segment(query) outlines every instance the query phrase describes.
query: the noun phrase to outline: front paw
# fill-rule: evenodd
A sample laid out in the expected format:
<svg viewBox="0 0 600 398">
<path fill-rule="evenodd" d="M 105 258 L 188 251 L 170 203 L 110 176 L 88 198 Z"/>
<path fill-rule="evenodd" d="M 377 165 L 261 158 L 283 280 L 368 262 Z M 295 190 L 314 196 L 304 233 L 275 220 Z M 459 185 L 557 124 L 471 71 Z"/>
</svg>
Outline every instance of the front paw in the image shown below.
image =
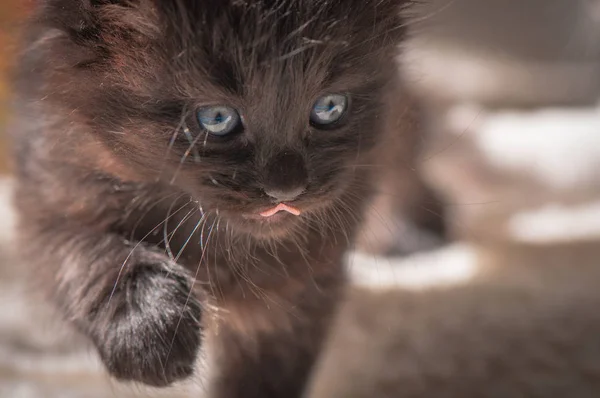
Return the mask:
<svg viewBox="0 0 600 398">
<path fill-rule="evenodd" d="M 147 254 L 145 258 L 137 259 L 135 264 L 130 264 L 104 302 L 93 325 L 92 335 L 104 364 L 113 376 L 121 380 L 141 382 L 153 386 L 165 386 L 192 375 L 201 340 L 201 326 L 200 321 L 202 313 L 200 303 L 191 291 L 191 280 L 183 269 L 157 254 Z"/>
</svg>

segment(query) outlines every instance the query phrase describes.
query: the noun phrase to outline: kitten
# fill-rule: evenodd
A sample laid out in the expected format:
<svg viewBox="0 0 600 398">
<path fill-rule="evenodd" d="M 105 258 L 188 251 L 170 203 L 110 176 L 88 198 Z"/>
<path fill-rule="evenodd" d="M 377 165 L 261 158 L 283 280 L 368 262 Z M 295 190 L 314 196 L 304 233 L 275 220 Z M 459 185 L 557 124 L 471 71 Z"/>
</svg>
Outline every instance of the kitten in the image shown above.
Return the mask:
<svg viewBox="0 0 600 398">
<path fill-rule="evenodd" d="M 18 185 L 15 198 L 20 220 L 20 250 L 50 299 L 73 325 L 93 342 L 109 372 L 116 378 L 163 386 L 191 376 L 202 341 L 209 339 L 217 370 L 210 397 L 298 397 L 320 345 L 344 282 L 343 257 L 354 236 L 371 189 L 372 164 L 377 161 L 377 151 L 385 144 L 389 117 L 396 113 L 387 99 L 398 95 L 394 57 L 404 31 L 398 11 L 405 1 L 335 0 L 42 0 L 28 32 L 27 47 L 21 63 L 19 125 L 14 134 Z"/>
</svg>

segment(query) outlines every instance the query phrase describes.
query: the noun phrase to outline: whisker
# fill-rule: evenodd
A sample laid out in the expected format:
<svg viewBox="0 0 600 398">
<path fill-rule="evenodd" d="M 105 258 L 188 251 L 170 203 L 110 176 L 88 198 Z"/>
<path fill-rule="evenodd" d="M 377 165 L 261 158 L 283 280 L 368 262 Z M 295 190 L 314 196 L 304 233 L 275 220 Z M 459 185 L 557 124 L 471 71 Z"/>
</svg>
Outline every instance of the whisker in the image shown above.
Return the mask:
<svg viewBox="0 0 600 398">
<path fill-rule="evenodd" d="M 196 224 L 196 225 L 189 235 L 188 237 L 180 249 L 177 255 L 173 261 L 177 262 L 182 254 L 189 243 L 194 234 L 196 233 L 204 219 L 206 215 L 207 214 L 203 214 L 199 221 Z"/>
<path fill-rule="evenodd" d="M 190 145 L 193 145 L 194 140 L 188 127 L 184 125 L 184 133 Z M 193 148 L 193 152 L 194 158 L 197 163 L 200 163 L 201 159 L 200 155 L 197 149 L 194 144 Z"/>
<path fill-rule="evenodd" d="M 187 308 L 192 295 L 194 290 L 195 284 L 197 280 L 202 263 L 204 260 L 208 245 L 210 241 L 212 234 L 212 226 L 207 239 L 207 243 L 204 247 L 195 273 L 192 279 L 189 291 L 185 302 L 182 310 L 179 317 L 170 346 L 165 362 L 167 362 L 169 358 L 181 323 L 183 319 L 183 315 Z M 214 227 L 214 221 L 213 224 Z"/>
<path fill-rule="evenodd" d="M 108 300 L 109 305 L 115 293 L 119 282 L 126 265 L 137 248 L 141 245 L 144 240 L 155 232 L 163 223 L 167 221 L 167 219 L 162 221 L 152 229 L 141 239 L 135 244 L 123 262 L 120 268 L 119 272 L 117 276 L 112 290 Z M 188 202 L 182 206 L 176 211 L 170 216 L 173 216 L 176 214 L 186 206 L 190 203 Z M 181 198 L 184 194 L 176 198 L 175 201 Z"/>
<path fill-rule="evenodd" d="M 178 193 L 173 192 L 161 198 L 156 201 L 149 207 L 144 211 L 134 225 L 133 225 L 129 240 L 133 241 L 138 228 L 141 223 L 146 216 L 157 206 L 164 201 L 172 197 Z"/>
<path fill-rule="evenodd" d="M 192 151 L 193 150 L 194 150 L 196 145 L 203 134 L 198 134 L 190 144 L 188 148 L 185 153 L 184 153 L 172 178 L 170 182 L 171 185 L 173 185 L 183 165 L 189 156 Z M 205 136 L 205 144 L 208 137 L 208 134 L 204 134 Z"/>
<path fill-rule="evenodd" d="M 173 134 L 171 138 L 166 152 L 163 158 L 159 174 L 157 178 L 156 182 L 159 182 L 162 178 L 164 170 L 166 166 L 167 160 L 176 140 L 180 130 L 184 126 L 187 115 L 187 106 L 185 106 L 182 111 L 181 119 Z"/>
<path fill-rule="evenodd" d="M 168 238 L 168 220 L 170 219 L 173 208 L 177 201 L 173 201 L 169 207 L 167 213 L 167 215 L 164 221 L 163 226 L 163 237 L 165 245 L 165 248 L 167 252 L 167 255 L 173 260 L 174 257 L 171 249 L 170 246 Z"/>
<path fill-rule="evenodd" d="M 180 227 L 184 225 L 189 219 L 199 211 L 203 211 L 202 210 L 201 208 L 193 208 L 187 213 L 172 231 L 168 233 L 168 243 L 167 243 L 163 241 L 164 245 L 171 243 Z"/>
</svg>

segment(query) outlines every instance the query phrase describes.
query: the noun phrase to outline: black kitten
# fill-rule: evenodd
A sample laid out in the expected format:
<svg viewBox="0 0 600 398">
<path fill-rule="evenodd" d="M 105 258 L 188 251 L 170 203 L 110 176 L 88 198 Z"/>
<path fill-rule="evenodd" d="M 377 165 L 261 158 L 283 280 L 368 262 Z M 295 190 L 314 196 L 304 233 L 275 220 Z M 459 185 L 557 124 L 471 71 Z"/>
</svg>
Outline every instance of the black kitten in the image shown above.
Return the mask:
<svg viewBox="0 0 600 398">
<path fill-rule="evenodd" d="M 21 250 L 42 284 L 66 318 L 93 341 L 109 371 L 118 378 L 162 386 L 191 375 L 202 337 L 214 339 L 218 375 L 211 397 L 298 397 L 320 345 L 344 280 L 342 258 L 354 235 L 361 212 L 370 191 L 370 170 L 388 124 L 389 95 L 396 95 L 394 57 L 403 32 L 398 13 L 402 0 L 40 0 L 21 66 L 20 125 L 15 134 Z"/>
</svg>

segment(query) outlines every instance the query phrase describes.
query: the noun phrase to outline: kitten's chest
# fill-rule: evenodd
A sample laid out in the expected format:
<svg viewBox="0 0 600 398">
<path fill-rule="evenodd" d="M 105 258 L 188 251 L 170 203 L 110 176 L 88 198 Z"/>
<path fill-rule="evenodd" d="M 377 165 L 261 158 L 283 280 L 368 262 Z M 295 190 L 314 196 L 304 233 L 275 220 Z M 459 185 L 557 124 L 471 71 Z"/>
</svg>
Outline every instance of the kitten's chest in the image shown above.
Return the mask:
<svg viewBox="0 0 600 398">
<path fill-rule="evenodd" d="M 187 244 L 179 261 L 187 267 L 196 278 L 199 284 L 217 300 L 225 298 L 236 300 L 243 300 L 250 296 L 260 296 L 266 294 L 274 294 L 305 285 L 306 281 L 324 274 L 337 272 L 350 242 L 338 233 L 322 235 L 318 233 L 309 231 L 306 239 L 300 241 L 276 242 L 250 242 L 246 240 L 233 240 L 222 231 L 212 231 L 212 236 L 206 241 L 200 241 L 193 234 L 192 243 Z M 180 241 L 173 247 L 181 247 Z"/>
</svg>

